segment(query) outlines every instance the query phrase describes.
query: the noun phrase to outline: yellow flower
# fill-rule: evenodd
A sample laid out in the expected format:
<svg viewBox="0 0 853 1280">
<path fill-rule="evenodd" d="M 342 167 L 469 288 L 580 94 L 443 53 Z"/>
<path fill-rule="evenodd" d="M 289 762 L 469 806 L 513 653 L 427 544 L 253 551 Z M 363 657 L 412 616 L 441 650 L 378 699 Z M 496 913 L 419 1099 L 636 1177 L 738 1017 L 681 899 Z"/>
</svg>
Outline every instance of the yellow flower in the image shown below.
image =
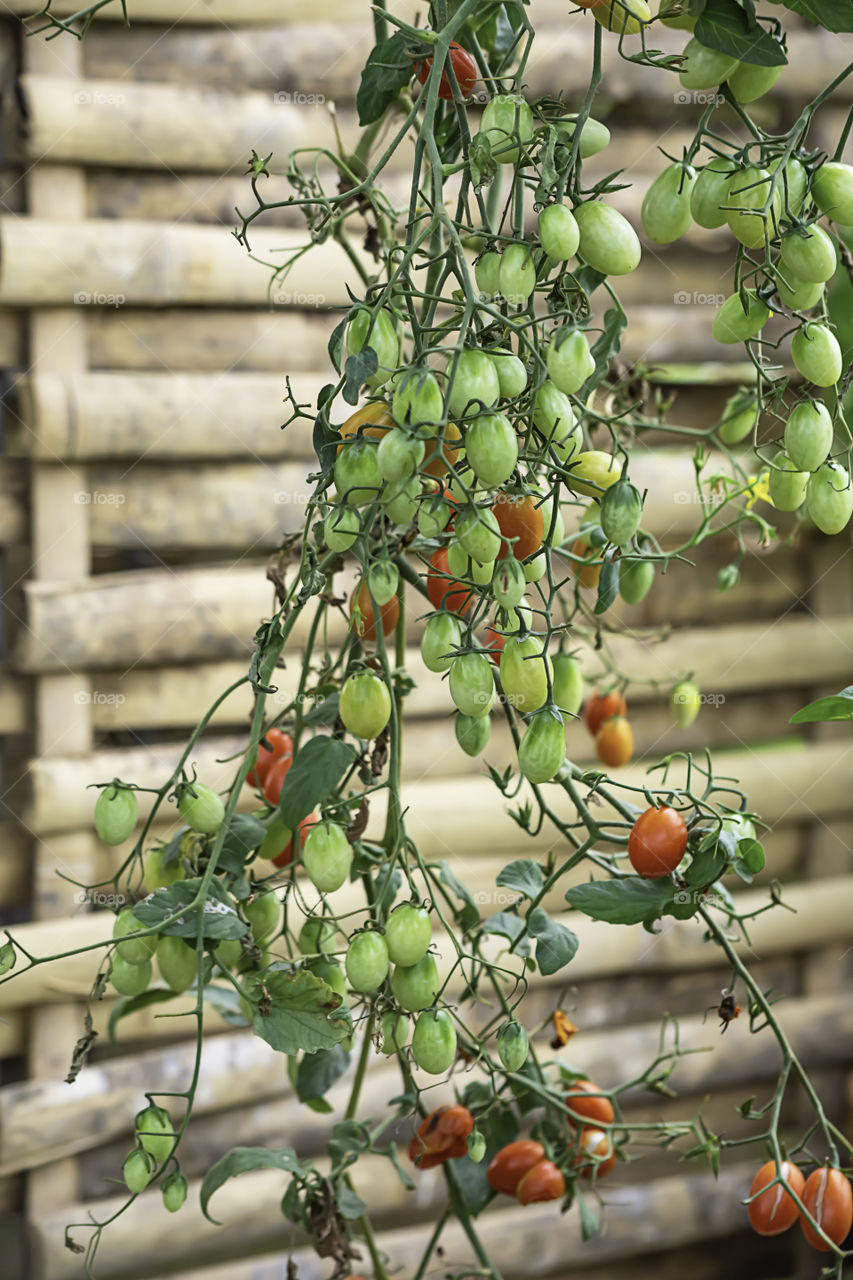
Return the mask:
<svg viewBox="0 0 853 1280">
<path fill-rule="evenodd" d="M 763 501 L 773 506 L 770 496 L 769 483 L 769 469 L 755 476 L 749 478 L 745 492 L 747 499 L 746 506 L 748 510 L 752 509 L 757 501 Z"/>
</svg>

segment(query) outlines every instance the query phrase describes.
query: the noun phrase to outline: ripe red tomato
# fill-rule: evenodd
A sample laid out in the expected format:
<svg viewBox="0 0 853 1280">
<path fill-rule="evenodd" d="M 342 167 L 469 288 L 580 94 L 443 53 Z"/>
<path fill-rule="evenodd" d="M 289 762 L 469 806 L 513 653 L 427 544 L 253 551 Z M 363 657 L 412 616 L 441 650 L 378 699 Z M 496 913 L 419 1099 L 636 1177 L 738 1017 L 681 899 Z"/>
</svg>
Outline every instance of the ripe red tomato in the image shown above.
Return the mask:
<svg viewBox="0 0 853 1280">
<path fill-rule="evenodd" d="M 776 1162 L 770 1159 L 757 1171 L 750 1188 L 750 1196 L 763 1192 L 747 1206 L 750 1223 L 757 1234 L 764 1236 L 775 1236 L 789 1229 L 800 1215 L 800 1210 L 788 1192 L 779 1183 L 765 1191 L 761 1190 L 776 1178 Z M 797 1195 L 802 1199 L 805 1182 L 804 1176 L 795 1164 L 785 1161 L 780 1166 L 781 1175 Z"/>
<path fill-rule="evenodd" d="M 449 45 L 449 59 L 462 97 L 469 97 L 478 79 L 478 70 L 474 60 L 463 47 L 454 41 Z M 438 96 L 444 100 L 452 100 L 454 95 L 450 79 L 445 69 L 441 75 Z M 425 84 L 433 63 L 433 58 L 427 58 L 421 63 L 416 64 L 416 76 L 421 84 Z"/>
<path fill-rule="evenodd" d="M 487 1176 L 489 1184 L 494 1191 L 504 1194 L 514 1196 L 521 1180 L 533 1167 L 545 1159 L 545 1150 L 541 1143 L 528 1139 L 523 1139 L 509 1144 L 500 1149 L 492 1159 L 488 1167 Z"/>
<path fill-rule="evenodd" d="M 247 775 L 247 780 L 250 785 L 258 787 L 262 785 L 273 763 L 282 756 L 293 755 L 293 741 L 290 735 L 278 728 L 270 728 L 265 734 L 259 745 L 257 756 L 254 766 Z"/>
<path fill-rule="evenodd" d="M 608 719 L 614 716 L 625 716 L 627 712 L 625 697 L 616 690 L 606 694 L 595 693 L 588 701 L 584 711 L 584 718 L 590 733 L 595 736 L 603 723 Z"/>
<path fill-rule="evenodd" d="M 460 1105 L 439 1107 L 428 1115 L 417 1128 L 409 1144 L 409 1157 L 420 1169 L 428 1169 L 451 1159 L 464 1157 L 467 1152 L 467 1139 L 474 1126 L 473 1117 L 468 1109 Z"/>
<path fill-rule="evenodd" d="M 307 834 L 317 821 L 316 815 L 311 814 L 301 821 L 298 828 L 299 838 L 299 854 L 303 851 Z M 292 838 L 278 856 L 271 860 L 272 865 L 281 868 L 288 866 L 293 859 L 293 842 Z"/>
<path fill-rule="evenodd" d="M 595 736 L 596 753 L 599 760 L 609 767 L 620 767 L 628 763 L 632 758 L 634 742 L 632 729 L 628 720 L 622 716 L 613 716 L 602 724 Z"/>
<path fill-rule="evenodd" d="M 564 1175 L 551 1160 L 542 1160 L 531 1168 L 519 1181 L 516 1191 L 516 1197 L 522 1205 L 537 1202 L 559 1200 L 565 1192 Z"/>
<path fill-rule="evenodd" d="M 600 1088 L 589 1080 L 584 1079 L 575 1082 L 569 1089 L 566 1096 L 566 1103 L 574 1114 L 568 1117 L 571 1124 L 576 1124 L 578 1119 L 592 1125 L 607 1125 L 614 1122 L 615 1114 L 612 1104 L 607 1096 L 594 1096 L 602 1094 Z"/>
<path fill-rule="evenodd" d="M 824 1233 L 837 1245 L 841 1245 L 848 1235 L 853 1224 L 853 1192 L 846 1176 L 840 1170 L 823 1167 L 814 1171 L 806 1181 L 801 1196 L 802 1202 L 819 1224 Z M 817 1250 L 828 1252 L 829 1248 L 801 1214 L 800 1219 L 803 1233 L 807 1241 Z"/>
<path fill-rule="evenodd" d="M 587 1180 L 594 1178 L 597 1180 L 607 1175 L 617 1163 L 617 1156 L 611 1140 L 605 1131 L 597 1128 L 583 1127 L 580 1136 L 580 1149 L 573 1161 L 574 1167 L 578 1168 L 581 1177 Z"/>
<path fill-rule="evenodd" d="M 664 806 L 649 808 L 637 818 L 629 836 L 628 848 L 629 858 L 636 872 L 644 878 L 661 878 L 672 873 L 680 862 L 686 850 L 688 835 L 684 819 L 676 810 Z"/>
<path fill-rule="evenodd" d="M 497 497 L 493 510 L 504 539 L 517 539 L 512 544 L 508 541 L 502 543 L 497 560 L 503 559 L 511 549 L 517 560 L 525 560 L 541 548 L 545 531 L 544 515 L 540 500 L 534 495 L 513 496 L 501 492 Z"/>
<path fill-rule="evenodd" d="M 263 782 L 263 795 L 271 805 L 278 805 L 284 780 L 293 762 L 293 755 L 287 755 L 276 760 L 268 771 Z"/>
<path fill-rule="evenodd" d="M 471 606 L 472 592 L 449 574 L 446 547 L 440 547 L 433 554 L 430 560 L 430 570 L 427 577 L 427 592 L 434 609 L 441 609 L 460 614 L 466 613 Z"/>
<path fill-rule="evenodd" d="M 354 625 L 360 637 L 368 641 L 375 641 L 377 637 L 376 621 L 367 582 L 363 579 L 358 589 L 354 589 L 350 600 L 349 611 L 352 619 L 357 603 L 361 616 L 359 623 Z M 383 632 L 387 636 L 395 629 L 399 616 L 399 598 L 395 595 L 384 605 L 380 606 L 379 611 Z"/>
</svg>

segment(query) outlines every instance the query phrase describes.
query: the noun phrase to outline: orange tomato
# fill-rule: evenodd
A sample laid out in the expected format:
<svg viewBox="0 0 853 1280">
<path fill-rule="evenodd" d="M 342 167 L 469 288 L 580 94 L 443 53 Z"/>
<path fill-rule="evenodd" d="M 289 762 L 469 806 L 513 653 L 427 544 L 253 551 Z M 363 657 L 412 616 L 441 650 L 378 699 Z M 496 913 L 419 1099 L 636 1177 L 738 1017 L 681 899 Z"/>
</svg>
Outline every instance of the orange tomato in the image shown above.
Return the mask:
<svg viewBox="0 0 853 1280">
<path fill-rule="evenodd" d="M 601 762 L 610 767 L 619 767 L 628 763 L 632 758 L 634 743 L 632 730 L 628 720 L 621 716 L 614 716 L 603 723 L 595 737 L 596 754 Z"/>
<path fill-rule="evenodd" d="M 582 564 L 575 560 L 570 561 L 571 568 L 581 587 L 594 589 L 598 587 L 604 562 Z M 571 555 L 594 561 L 599 559 L 598 551 L 587 544 L 584 539 L 576 539 L 572 545 L 571 550 Z"/>
<path fill-rule="evenodd" d="M 462 1105 L 444 1106 L 434 1110 L 419 1124 L 409 1144 L 409 1157 L 420 1169 L 429 1169 L 450 1159 L 464 1157 L 467 1152 L 467 1139 L 473 1129 L 474 1122 L 471 1112 Z"/>
<path fill-rule="evenodd" d="M 354 412 L 342 425 L 339 429 L 339 433 L 343 440 L 350 438 L 359 434 L 359 429 L 363 427 L 362 435 L 377 439 L 381 438 L 394 424 L 390 411 L 390 406 L 384 401 L 370 402 Z M 342 446 L 338 445 L 338 453 Z"/>
<path fill-rule="evenodd" d="M 444 430 L 442 439 L 432 438 L 426 442 L 424 462 L 420 470 L 424 473 L 433 477 L 438 477 L 442 475 L 452 466 L 456 464 L 461 444 L 461 432 L 455 424 L 448 422 Z"/>
<path fill-rule="evenodd" d="M 506 1145 L 497 1152 L 488 1166 L 487 1177 L 489 1184 L 494 1191 L 508 1195 L 515 1195 L 521 1179 L 545 1158 L 545 1148 L 538 1142 L 528 1139 L 523 1139 Z"/>
<path fill-rule="evenodd" d="M 545 531 L 543 510 L 535 495 L 513 496 L 500 492 L 492 508 L 504 539 L 516 539 L 511 548 L 509 541 L 502 544 L 498 559 L 503 559 L 511 549 L 516 559 L 525 560 L 541 548 Z"/>
<path fill-rule="evenodd" d="M 627 708 L 624 696 L 616 690 L 607 694 L 596 693 L 588 700 L 584 712 L 584 717 L 590 733 L 595 736 L 603 723 L 608 719 L 614 716 L 625 716 Z"/>
<path fill-rule="evenodd" d="M 750 1188 L 750 1196 L 761 1192 L 748 1206 L 749 1222 L 758 1235 L 775 1236 L 789 1229 L 800 1215 L 800 1210 L 788 1191 L 779 1183 L 766 1190 L 761 1190 L 776 1178 L 776 1162 L 770 1159 L 757 1171 Z M 790 1162 L 783 1162 L 780 1167 L 781 1175 L 797 1195 L 802 1199 L 805 1182 L 804 1176 L 797 1166 Z"/>
<path fill-rule="evenodd" d="M 599 1179 L 609 1174 L 617 1162 L 617 1157 L 613 1144 L 605 1131 L 592 1127 L 583 1127 L 580 1136 L 580 1148 L 572 1163 L 579 1171 L 581 1177 L 587 1180 L 594 1178 Z"/>
<path fill-rule="evenodd" d="M 657 879 L 671 874 L 682 860 L 687 846 L 688 834 L 685 822 L 680 813 L 667 806 L 647 808 L 636 820 L 629 835 L 628 848 L 629 859 L 635 871 L 644 878 Z"/>
<path fill-rule="evenodd" d="M 267 773 L 263 785 L 263 795 L 271 805 L 278 805 L 282 788 L 286 775 L 293 763 L 292 755 L 282 757 L 275 761 Z"/>
<path fill-rule="evenodd" d="M 585 1079 L 574 1082 L 569 1089 L 566 1096 L 567 1104 L 573 1114 L 569 1116 L 570 1123 L 576 1124 L 578 1118 L 593 1125 L 605 1125 L 613 1123 L 615 1116 L 614 1109 L 610 1101 L 595 1084 Z"/>
<path fill-rule="evenodd" d="M 814 1171 L 806 1180 L 801 1198 L 804 1205 L 819 1224 L 821 1228 L 833 1243 L 840 1246 L 847 1237 L 853 1224 L 853 1192 L 846 1176 L 840 1170 L 823 1167 Z M 829 1245 L 823 1242 L 801 1213 L 800 1218 L 802 1231 L 808 1243 L 820 1251 L 829 1252 Z"/>
<path fill-rule="evenodd" d="M 360 620 L 354 625 L 360 637 L 368 641 L 375 641 L 377 637 L 376 621 L 367 582 L 363 579 L 359 587 L 353 590 L 349 605 L 350 617 L 353 618 L 356 602 L 360 613 Z M 385 604 L 379 610 L 383 633 L 387 636 L 395 629 L 399 616 L 399 598 L 395 595 Z"/>
<path fill-rule="evenodd" d="M 458 614 L 464 614 L 470 608 L 472 600 L 472 591 L 449 574 L 446 547 L 439 547 L 430 558 L 430 568 L 427 578 L 427 594 L 436 611 L 441 609 Z"/>
<path fill-rule="evenodd" d="M 250 785 L 258 787 L 262 785 L 270 769 L 275 761 L 284 755 L 293 755 L 293 741 L 289 734 L 277 728 L 270 728 L 265 733 L 259 745 L 256 759 L 253 767 L 246 777 Z"/>
<path fill-rule="evenodd" d="M 516 1197 L 522 1205 L 536 1202 L 553 1201 L 561 1198 L 565 1191 L 564 1175 L 550 1160 L 542 1160 L 528 1171 L 520 1180 L 516 1189 Z"/>
</svg>

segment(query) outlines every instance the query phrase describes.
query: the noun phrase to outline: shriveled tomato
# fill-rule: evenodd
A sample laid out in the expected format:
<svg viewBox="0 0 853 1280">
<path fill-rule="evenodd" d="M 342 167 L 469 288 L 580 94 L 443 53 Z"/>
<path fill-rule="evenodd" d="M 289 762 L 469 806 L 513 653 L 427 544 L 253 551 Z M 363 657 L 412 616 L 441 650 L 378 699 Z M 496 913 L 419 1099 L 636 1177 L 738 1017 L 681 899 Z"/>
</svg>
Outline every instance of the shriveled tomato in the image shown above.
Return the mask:
<svg viewBox="0 0 853 1280">
<path fill-rule="evenodd" d="M 409 1144 L 409 1157 L 420 1169 L 428 1169 L 453 1158 L 461 1158 L 467 1154 L 467 1139 L 474 1126 L 473 1117 L 468 1109 L 460 1105 L 439 1107 L 428 1115 L 418 1126 Z"/>
<path fill-rule="evenodd" d="M 449 573 L 447 562 L 447 548 L 439 547 L 430 558 L 430 568 L 427 578 L 427 592 L 430 600 L 436 610 L 442 609 L 463 615 L 471 608 L 472 592 Z"/>
<path fill-rule="evenodd" d="M 587 702 L 584 712 L 584 718 L 590 733 L 594 736 L 605 721 L 614 716 L 625 716 L 627 711 L 625 697 L 619 692 L 614 690 L 606 694 L 595 693 Z"/>
<path fill-rule="evenodd" d="M 629 858 L 635 871 L 644 878 L 656 879 L 671 874 L 679 864 L 686 850 L 688 837 L 686 824 L 680 813 L 668 806 L 647 808 L 636 820 L 629 836 L 628 848 Z"/>
<path fill-rule="evenodd" d="M 490 1187 L 498 1193 L 514 1196 L 521 1180 L 525 1175 L 545 1158 L 545 1150 L 541 1143 L 528 1139 L 522 1139 L 502 1147 L 495 1155 L 488 1166 L 487 1177 Z"/>
<path fill-rule="evenodd" d="M 471 94 L 478 77 L 478 71 L 475 61 L 467 51 L 453 40 L 449 47 L 449 62 L 461 96 L 466 98 Z M 438 93 L 439 99 L 452 100 L 454 96 L 454 90 L 447 70 L 443 70 L 441 74 Z M 425 84 L 433 65 L 433 58 L 426 58 L 423 62 L 416 64 L 415 70 L 416 76 L 421 84 Z"/>
<path fill-rule="evenodd" d="M 551 1160 L 542 1160 L 531 1169 L 520 1179 L 516 1191 L 516 1198 L 524 1205 L 536 1202 L 544 1202 L 560 1199 L 565 1191 L 565 1183 L 563 1174 Z"/>
<path fill-rule="evenodd" d="M 806 1180 L 801 1198 L 804 1205 L 833 1243 L 840 1246 L 847 1237 L 853 1224 L 853 1193 L 848 1179 L 840 1170 L 824 1167 L 814 1171 Z M 801 1213 L 800 1220 L 803 1233 L 808 1243 L 820 1251 L 828 1252 L 830 1248 L 817 1234 Z"/>
<path fill-rule="evenodd" d="M 583 1078 L 571 1085 L 566 1095 L 566 1102 L 572 1113 L 569 1117 L 570 1123 L 577 1124 L 579 1120 L 595 1126 L 612 1124 L 616 1116 L 610 1099 L 603 1095 L 599 1087 L 589 1080 Z"/>
<path fill-rule="evenodd" d="M 800 1210 L 786 1189 L 780 1183 L 767 1187 L 777 1176 L 776 1161 L 770 1160 L 757 1171 L 750 1188 L 750 1196 L 757 1196 L 748 1206 L 749 1222 L 758 1235 L 775 1236 L 789 1229 L 800 1215 Z M 791 1162 L 785 1161 L 780 1166 L 780 1174 L 798 1196 L 802 1198 L 805 1180 L 799 1168 Z"/>
<path fill-rule="evenodd" d="M 542 545 L 545 531 L 544 516 L 540 499 L 535 495 L 514 495 L 499 493 L 493 508 L 503 540 L 497 559 L 501 560 L 511 551 L 516 560 L 523 560 L 534 554 Z"/>
<path fill-rule="evenodd" d="M 377 637 L 376 619 L 367 581 L 363 579 L 359 587 L 353 590 L 349 606 L 350 617 L 359 636 L 368 641 L 375 641 Z M 379 611 L 383 633 L 388 636 L 396 627 L 399 616 L 399 598 L 394 594 L 384 605 L 380 606 Z M 357 605 L 360 616 L 357 621 L 354 616 Z"/>
<path fill-rule="evenodd" d="M 580 1148 L 572 1163 L 579 1170 L 580 1176 L 586 1180 L 603 1178 L 613 1169 L 617 1162 L 617 1156 L 612 1141 L 604 1130 L 593 1127 L 583 1127 L 580 1136 Z"/>
<path fill-rule="evenodd" d="M 595 737 L 596 754 L 600 761 L 610 767 L 621 767 L 632 759 L 634 742 L 631 725 L 625 717 L 616 716 L 604 722 Z"/>
</svg>

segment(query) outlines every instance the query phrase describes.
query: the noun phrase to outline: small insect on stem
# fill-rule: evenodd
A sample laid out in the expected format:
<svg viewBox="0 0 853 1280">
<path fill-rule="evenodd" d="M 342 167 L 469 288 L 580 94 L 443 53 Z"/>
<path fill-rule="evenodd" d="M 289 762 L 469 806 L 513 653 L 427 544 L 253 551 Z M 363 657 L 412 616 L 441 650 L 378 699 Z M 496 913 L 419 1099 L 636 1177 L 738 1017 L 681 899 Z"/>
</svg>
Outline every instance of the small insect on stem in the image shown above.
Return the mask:
<svg viewBox="0 0 853 1280">
<path fill-rule="evenodd" d="M 725 1032 L 729 1024 L 741 1014 L 741 1008 L 735 1002 L 734 993 L 727 988 L 721 990 L 721 1000 L 717 1006 L 709 1006 L 705 1013 L 705 1019 L 709 1011 L 714 1010 L 720 1019 L 721 1027 L 721 1034 Z"/>
</svg>

